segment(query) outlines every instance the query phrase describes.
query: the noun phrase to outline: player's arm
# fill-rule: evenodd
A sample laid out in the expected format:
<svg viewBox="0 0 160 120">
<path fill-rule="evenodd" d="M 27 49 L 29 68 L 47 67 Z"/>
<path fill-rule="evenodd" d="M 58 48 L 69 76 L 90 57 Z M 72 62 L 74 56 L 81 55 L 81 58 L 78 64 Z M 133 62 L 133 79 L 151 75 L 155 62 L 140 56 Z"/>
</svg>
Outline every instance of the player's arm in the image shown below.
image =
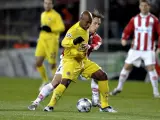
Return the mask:
<svg viewBox="0 0 160 120">
<path fill-rule="evenodd" d="M 47 25 L 43 25 L 42 21 L 44 20 L 42 19 L 48 19 L 43 17 L 44 13 L 42 13 L 41 16 L 41 26 L 39 28 L 40 32 L 42 30 L 47 32 L 51 32 L 51 28 Z"/>
<path fill-rule="evenodd" d="M 134 30 L 134 16 L 129 22 L 125 28 L 122 34 L 122 37 L 121 42 L 122 46 L 126 46 L 128 38 L 129 38 L 131 34 Z"/>
<path fill-rule="evenodd" d="M 55 23 L 54 21 L 53 24 L 52 23 L 50 27 L 52 32 L 59 33 L 63 32 L 65 29 L 64 23 L 60 15 L 58 13 L 54 19 L 56 19 Z"/>
<path fill-rule="evenodd" d="M 93 39 L 92 41 L 92 45 L 91 43 L 89 50 L 93 51 L 94 50 L 98 50 L 102 43 L 102 38 L 97 34 L 96 34 Z"/>
<path fill-rule="evenodd" d="M 125 28 L 122 34 L 122 40 L 127 40 L 130 36 L 132 32 L 133 34 L 134 28 L 134 16 L 129 22 Z"/>
<path fill-rule="evenodd" d="M 73 46 L 78 44 L 84 41 L 82 37 L 78 37 L 76 36 L 74 31 L 71 31 L 67 32 L 67 33 L 63 40 L 62 41 L 62 45 L 64 48 L 68 48 L 73 47 Z"/>
<path fill-rule="evenodd" d="M 156 19 L 154 24 L 155 26 L 156 31 L 158 35 L 158 48 L 160 51 L 160 24 L 158 20 L 159 19 Z"/>
</svg>

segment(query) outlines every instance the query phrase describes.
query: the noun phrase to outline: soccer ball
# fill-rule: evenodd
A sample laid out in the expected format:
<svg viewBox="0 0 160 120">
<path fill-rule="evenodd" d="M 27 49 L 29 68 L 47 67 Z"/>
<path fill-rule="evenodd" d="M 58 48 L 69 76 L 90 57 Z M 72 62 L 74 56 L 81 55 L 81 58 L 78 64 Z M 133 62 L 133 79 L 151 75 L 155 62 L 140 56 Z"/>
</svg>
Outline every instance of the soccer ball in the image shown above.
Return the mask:
<svg viewBox="0 0 160 120">
<path fill-rule="evenodd" d="M 82 98 L 78 100 L 77 104 L 77 108 L 79 112 L 90 112 L 92 105 L 91 101 L 87 98 Z"/>
</svg>

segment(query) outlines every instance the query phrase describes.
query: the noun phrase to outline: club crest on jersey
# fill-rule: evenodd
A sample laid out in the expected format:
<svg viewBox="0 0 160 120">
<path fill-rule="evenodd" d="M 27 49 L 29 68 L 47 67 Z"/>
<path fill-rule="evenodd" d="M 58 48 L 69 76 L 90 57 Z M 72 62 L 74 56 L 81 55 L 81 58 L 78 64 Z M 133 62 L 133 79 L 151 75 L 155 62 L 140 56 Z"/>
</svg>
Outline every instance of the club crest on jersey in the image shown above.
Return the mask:
<svg viewBox="0 0 160 120">
<path fill-rule="evenodd" d="M 69 77 L 71 73 L 69 72 L 66 73 Z"/>
<path fill-rule="evenodd" d="M 48 18 L 49 22 L 51 19 L 52 18 Z"/>
<path fill-rule="evenodd" d="M 66 36 L 66 37 L 71 38 L 72 37 L 71 33 L 67 33 Z"/>
</svg>

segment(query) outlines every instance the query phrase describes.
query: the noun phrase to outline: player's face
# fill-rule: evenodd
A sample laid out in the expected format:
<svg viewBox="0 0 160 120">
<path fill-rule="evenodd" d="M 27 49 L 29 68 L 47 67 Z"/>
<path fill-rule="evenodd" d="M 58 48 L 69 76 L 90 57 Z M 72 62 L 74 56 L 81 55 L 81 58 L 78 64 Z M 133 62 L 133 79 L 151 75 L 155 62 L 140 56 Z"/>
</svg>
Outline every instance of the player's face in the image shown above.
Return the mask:
<svg viewBox="0 0 160 120">
<path fill-rule="evenodd" d="M 90 25 L 89 30 L 91 33 L 95 33 L 99 27 L 101 23 L 101 19 L 96 17 L 94 18 L 93 19 L 91 26 Z"/>
<path fill-rule="evenodd" d="M 145 2 L 141 2 L 139 7 L 141 12 L 141 13 L 145 15 L 146 13 L 147 15 L 150 10 L 150 5 L 149 4 Z"/>
<path fill-rule="evenodd" d="M 81 27 L 85 30 L 87 30 L 90 26 L 92 22 L 92 19 L 88 18 L 90 17 L 86 15 L 84 15 L 83 19 L 80 21 L 81 25 Z"/>
<path fill-rule="evenodd" d="M 44 7 L 45 11 L 48 11 L 52 9 L 53 7 L 53 5 L 52 0 L 44 0 Z"/>
</svg>

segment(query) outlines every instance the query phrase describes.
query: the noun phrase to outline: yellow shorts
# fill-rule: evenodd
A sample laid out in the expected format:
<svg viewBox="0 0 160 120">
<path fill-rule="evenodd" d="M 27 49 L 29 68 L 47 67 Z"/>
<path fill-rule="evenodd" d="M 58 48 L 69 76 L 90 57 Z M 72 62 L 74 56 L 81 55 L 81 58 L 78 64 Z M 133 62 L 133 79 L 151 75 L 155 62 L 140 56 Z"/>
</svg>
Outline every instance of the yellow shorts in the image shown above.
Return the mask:
<svg viewBox="0 0 160 120">
<path fill-rule="evenodd" d="M 63 59 L 63 66 L 62 75 L 62 79 L 65 78 L 65 79 L 69 79 L 75 81 L 76 81 L 78 77 L 80 74 L 84 77 L 88 79 L 90 79 L 92 74 L 102 68 L 100 67 L 94 62 L 88 59 L 83 60 L 81 63 L 78 63 L 76 60 L 72 59 Z"/>
<path fill-rule="evenodd" d="M 48 60 L 47 61 L 51 64 L 56 64 L 57 57 L 58 53 L 59 44 L 57 39 L 53 39 L 54 38 L 50 39 L 39 39 L 36 47 L 35 56 L 38 57 L 46 57 L 44 58 Z"/>
</svg>

